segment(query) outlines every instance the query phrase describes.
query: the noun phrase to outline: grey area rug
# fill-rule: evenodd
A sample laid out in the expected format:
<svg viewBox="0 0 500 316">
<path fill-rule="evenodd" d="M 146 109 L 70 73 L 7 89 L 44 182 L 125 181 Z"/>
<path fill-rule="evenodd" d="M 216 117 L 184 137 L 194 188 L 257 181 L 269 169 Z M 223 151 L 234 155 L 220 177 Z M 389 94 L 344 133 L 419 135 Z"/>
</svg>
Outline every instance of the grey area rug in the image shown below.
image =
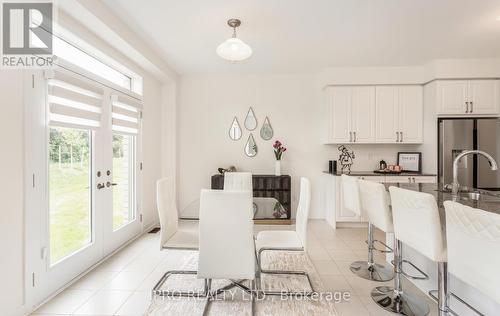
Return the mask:
<svg viewBox="0 0 500 316">
<path fill-rule="evenodd" d="M 296 297 L 282 298 L 278 296 L 267 296 L 263 299 L 257 300 L 254 306 L 254 315 L 316 315 L 320 316 L 327 315 L 337 315 L 332 301 L 328 298 L 323 285 L 313 265 L 305 254 L 301 253 L 271 252 L 264 252 L 262 260 L 264 268 L 283 270 L 302 270 L 308 272 L 316 292 L 326 294 L 315 299 L 311 299 Z M 182 315 L 202 315 L 206 299 L 178 298 L 167 298 L 155 296 L 152 301 L 145 315 L 151 316 Z M 235 288 L 224 296 L 220 295 L 218 300 L 211 301 L 208 315 L 251 315 L 251 303 L 250 296 Z M 266 275 L 262 274 L 263 286 L 265 290 L 280 291 L 286 289 L 293 291 L 308 291 L 309 287 L 306 276 Z M 174 275 L 163 285 L 163 289 L 181 291 L 203 291 L 204 280 L 198 280 L 195 276 L 183 275 Z M 181 270 L 197 270 L 198 253 L 194 251 L 176 251 L 177 262 L 176 269 Z M 225 280 L 214 280 L 212 284 L 212 291 L 228 284 Z"/>
</svg>

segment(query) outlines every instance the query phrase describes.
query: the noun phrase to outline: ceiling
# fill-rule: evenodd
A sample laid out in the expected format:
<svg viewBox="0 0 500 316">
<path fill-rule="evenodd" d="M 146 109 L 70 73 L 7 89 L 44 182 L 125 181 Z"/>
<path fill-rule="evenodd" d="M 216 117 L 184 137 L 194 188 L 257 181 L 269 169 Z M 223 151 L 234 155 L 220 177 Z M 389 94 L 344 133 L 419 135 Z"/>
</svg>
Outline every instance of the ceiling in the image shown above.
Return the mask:
<svg viewBox="0 0 500 316">
<path fill-rule="evenodd" d="M 180 74 L 239 72 L 314 72 L 326 67 L 345 66 L 391 66 L 414 65 L 440 58 L 481 58 L 500 57 L 500 1 L 494 0 L 240 0 L 103 0 L 115 14 L 133 28 L 147 43 L 160 52 L 167 62 Z M 242 19 L 242 25 L 238 30 L 238 37 L 251 46 L 254 53 L 250 59 L 238 64 L 231 64 L 218 57 L 215 52 L 216 46 L 231 36 L 231 30 L 225 23 L 231 17 Z"/>
</svg>

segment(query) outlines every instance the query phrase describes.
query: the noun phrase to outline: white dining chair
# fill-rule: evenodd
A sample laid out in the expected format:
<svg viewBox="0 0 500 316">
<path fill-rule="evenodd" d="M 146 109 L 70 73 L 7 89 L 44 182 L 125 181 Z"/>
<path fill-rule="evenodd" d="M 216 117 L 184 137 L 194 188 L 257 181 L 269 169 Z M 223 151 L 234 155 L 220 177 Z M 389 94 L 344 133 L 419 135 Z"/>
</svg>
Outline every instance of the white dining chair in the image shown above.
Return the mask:
<svg viewBox="0 0 500 316">
<path fill-rule="evenodd" d="M 175 190 L 174 179 L 171 177 L 166 177 L 157 181 L 157 206 L 160 223 L 160 249 L 183 249 L 192 250 L 198 249 L 198 232 L 197 221 L 187 221 L 179 222 L 178 213 L 175 198 Z"/>
<path fill-rule="evenodd" d="M 446 229 L 449 273 L 466 283 L 477 289 L 483 294 L 500 304 L 500 274 L 497 269 L 500 265 L 500 215 L 460 204 L 452 201 L 445 201 L 444 203 L 446 214 Z M 473 310 L 477 315 L 478 311 L 473 307 L 461 300 L 466 305 Z M 455 297 L 453 293 L 450 294 Z"/>
<path fill-rule="evenodd" d="M 200 201 L 200 238 L 199 257 L 197 277 L 201 279 L 209 280 L 209 291 L 212 279 L 220 279 L 229 280 L 230 284 L 224 288 L 209 292 L 208 303 L 205 307 L 205 313 L 208 309 L 213 296 L 236 286 L 252 297 L 252 312 L 254 304 L 255 258 L 255 247 L 253 239 L 253 228 L 252 197 L 243 191 L 202 190 Z M 243 285 L 242 280 L 250 281 L 250 286 Z"/>
<path fill-rule="evenodd" d="M 254 298 L 255 292 L 255 248 L 253 238 L 252 199 L 245 191 L 201 190 L 200 199 L 199 240 L 198 267 L 197 271 L 185 270 L 172 270 L 167 272 L 154 287 L 153 295 L 176 297 L 207 298 L 203 314 L 207 314 L 211 300 L 215 297 L 220 298 L 222 293 L 236 287 L 251 295 L 252 307 L 253 312 L 255 302 Z M 199 279 L 203 279 L 205 283 L 204 291 L 187 291 L 164 289 L 163 286 L 171 275 L 195 275 Z M 212 282 L 214 280 L 228 280 L 229 284 L 221 288 L 212 291 Z M 243 284 L 244 280 L 250 281 L 250 286 Z"/>
<path fill-rule="evenodd" d="M 284 230 L 278 231 L 262 231 L 258 233 L 255 240 L 258 264 L 258 270 L 259 274 L 278 274 L 301 275 L 307 277 L 311 290 L 308 294 L 313 293 L 314 289 L 309 276 L 307 272 L 303 271 L 291 271 L 264 269 L 262 266 L 262 256 L 263 252 L 272 251 L 305 251 L 307 244 L 307 226 L 310 206 L 311 190 L 310 181 L 303 176 L 300 180 L 300 194 L 296 217 L 296 227 L 295 231 L 288 231 Z M 266 294 L 273 295 L 279 295 L 284 292 L 278 291 L 267 291 Z M 261 289 L 263 284 L 258 284 Z M 292 291 L 287 294 L 294 294 Z"/>
<path fill-rule="evenodd" d="M 252 173 L 248 172 L 224 172 L 224 185 L 223 189 L 227 191 L 246 191 L 253 192 L 252 177 Z"/>
</svg>

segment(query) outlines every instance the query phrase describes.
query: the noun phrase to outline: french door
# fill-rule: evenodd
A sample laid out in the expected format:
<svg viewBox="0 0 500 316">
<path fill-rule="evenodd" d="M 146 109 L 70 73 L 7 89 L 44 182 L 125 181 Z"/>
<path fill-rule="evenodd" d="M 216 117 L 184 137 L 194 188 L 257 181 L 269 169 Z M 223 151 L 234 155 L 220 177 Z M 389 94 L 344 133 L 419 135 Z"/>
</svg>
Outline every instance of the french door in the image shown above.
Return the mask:
<svg viewBox="0 0 500 316">
<path fill-rule="evenodd" d="M 140 103 L 132 98 L 75 73 L 60 69 L 49 73 L 38 74 L 36 83 L 29 97 L 33 107 L 30 116 L 33 129 L 27 136 L 27 146 L 31 146 L 29 151 L 41 159 L 26 164 L 38 178 L 37 184 L 33 179 L 33 195 L 28 192 L 27 213 L 34 216 L 27 221 L 27 238 L 39 237 L 38 241 L 28 242 L 27 249 L 28 301 L 36 303 L 47 297 L 125 243 L 139 234 L 142 229 L 139 213 L 139 199 L 138 184 L 139 180 L 138 159 L 140 152 Z"/>
</svg>

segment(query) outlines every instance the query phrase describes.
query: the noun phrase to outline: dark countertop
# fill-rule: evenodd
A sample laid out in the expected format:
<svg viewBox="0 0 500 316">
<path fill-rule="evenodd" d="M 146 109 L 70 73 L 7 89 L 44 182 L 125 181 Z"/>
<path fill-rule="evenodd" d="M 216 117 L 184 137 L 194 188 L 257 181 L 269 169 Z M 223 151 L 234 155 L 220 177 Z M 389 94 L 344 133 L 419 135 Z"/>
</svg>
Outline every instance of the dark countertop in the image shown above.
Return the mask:
<svg viewBox="0 0 500 316">
<path fill-rule="evenodd" d="M 407 176 L 405 177 L 412 176 L 437 176 L 436 174 L 424 173 L 413 173 L 409 172 L 393 173 L 376 173 L 372 171 L 353 171 L 348 175 L 355 176 Z M 333 174 L 327 171 L 323 171 L 323 173 L 330 174 L 335 176 L 339 176 L 343 173 L 339 173 Z"/>
<path fill-rule="evenodd" d="M 443 221 L 445 219 L 444 214 L 445 211 L 443 202 L 447 200 L 452 200 L 452 195 L 448 192 L 439 192 L 440 184 L 422 183 L 386 183 L 385 185 L 387 189 L 391 186 L 395 186 L 401 188 L 430 194 L 434 196 L 437 202 L 440 212 L 440 216 Z M 486 192 L 492 195 L 482 195 L 483 200 L 478 201 L 470 200 L 463 195 L 457 202 L 461 204 L 493 213 L 500 214 L 500 192 L 488 191 L 482 190 L 480 191 Z"/>
</svg>

